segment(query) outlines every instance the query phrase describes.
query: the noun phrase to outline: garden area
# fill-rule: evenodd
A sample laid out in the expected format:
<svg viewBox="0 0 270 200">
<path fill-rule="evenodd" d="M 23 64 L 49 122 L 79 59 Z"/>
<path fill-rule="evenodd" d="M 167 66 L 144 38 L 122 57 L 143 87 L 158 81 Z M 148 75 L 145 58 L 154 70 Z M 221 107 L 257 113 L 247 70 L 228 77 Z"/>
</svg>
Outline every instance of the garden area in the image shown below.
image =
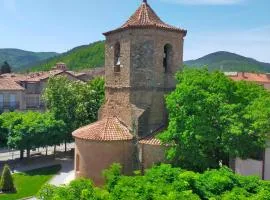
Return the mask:
<svg viewBox="0 0 270 200">
<path fill-rule="evenodd" d="M 56 165 L 48 167 L 33 170 L 22 173 L 17 173 L 12 175 L 13 183 L 14 183 L 15 191 L 0 194 L 0 199 L 3 200 L 15 200 L 36 195 L 37 193 L 43 185 L 49 181 L 53 176 L 57 174 L 57 172 L 61 169 L 61 165 Z M 1 182 L 2 184 L 2 179 Z"/>
</svg>

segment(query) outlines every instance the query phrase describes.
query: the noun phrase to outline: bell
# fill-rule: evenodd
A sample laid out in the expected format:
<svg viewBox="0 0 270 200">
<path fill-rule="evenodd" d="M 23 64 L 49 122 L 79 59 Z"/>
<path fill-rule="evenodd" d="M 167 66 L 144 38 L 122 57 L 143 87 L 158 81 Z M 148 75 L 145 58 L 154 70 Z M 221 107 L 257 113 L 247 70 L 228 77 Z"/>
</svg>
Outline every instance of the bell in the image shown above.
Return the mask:
<svg viewBox="0 0 270 200">
<path fill-rule="evenodd" d="M 118 56 L 116 65 L 119 66 L 120 66 L 121 62 L 120 61 L 120 56 L 119 58 Z"/>
</svg>

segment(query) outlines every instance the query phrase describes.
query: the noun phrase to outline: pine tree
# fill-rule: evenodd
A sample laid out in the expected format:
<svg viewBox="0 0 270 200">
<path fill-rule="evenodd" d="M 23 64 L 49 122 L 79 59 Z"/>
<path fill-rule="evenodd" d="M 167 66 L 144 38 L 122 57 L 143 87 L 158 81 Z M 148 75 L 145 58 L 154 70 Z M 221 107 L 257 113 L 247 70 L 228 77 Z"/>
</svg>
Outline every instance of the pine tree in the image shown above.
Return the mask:
<svg viewBox="0 0 270 200">
<path fill-rule="evenodd" d="M 8 165 L 5 165 L 2 173 L 0 184 L 0 189 L 4 192 L 14 192 L 15 190 L 15 189 L 12 176 L 11 175 L 10 169 Z"/>
<path fill-rule="evenodd" d="M 1 67 L 1 74 L 10 73 L 11 73 L 11 67 L 6 60 Z"/>
</svg>

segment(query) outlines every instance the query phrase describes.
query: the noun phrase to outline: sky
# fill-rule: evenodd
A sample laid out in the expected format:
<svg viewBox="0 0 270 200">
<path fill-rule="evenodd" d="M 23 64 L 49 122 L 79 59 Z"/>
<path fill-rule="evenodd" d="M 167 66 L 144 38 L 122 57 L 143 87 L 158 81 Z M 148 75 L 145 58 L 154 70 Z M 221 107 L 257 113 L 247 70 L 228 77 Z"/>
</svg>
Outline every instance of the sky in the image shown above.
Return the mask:
<svg viewBox="0 0 270 200">
<path fill-rule="evenodd" d="M 0 20 L 0 48 L 15 48 L 38 52 L 50 51 L 62 53 L 77 46 L 91 43 L 95 41 L 105 39 L 102 33 L 119 27 L 132 15 L 143 0 L 115 0 L 111 1 L 105 0 L 0 0 L 1 15 Z M 188 33 L 185 39 L 184 52 L 184 60 L 195 59 L 210 53 L 218 51 L 228 51 L 257 59 L 264 62 L 270 62 L 270 0 L 148 0 L 148 2 L 162 20 L 167 23 L 187 30 Z"/>
</svg>

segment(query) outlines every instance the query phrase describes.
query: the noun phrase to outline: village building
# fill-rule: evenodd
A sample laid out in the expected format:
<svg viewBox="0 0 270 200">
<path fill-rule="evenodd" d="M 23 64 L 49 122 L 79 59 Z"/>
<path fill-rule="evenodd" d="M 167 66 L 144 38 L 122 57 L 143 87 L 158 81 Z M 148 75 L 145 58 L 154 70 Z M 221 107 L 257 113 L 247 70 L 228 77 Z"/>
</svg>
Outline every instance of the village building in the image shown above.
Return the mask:
<svg viewBox="0 0 270 200">
<path fill-rule="evenodd" d="M 85 82 L 90 80 L 97 76 L 103 76 L 104 69 L 91 70 L 87 73 L 68 71 L 65 63 L 59 62 L 51 70 L 47 72 L 39 72 L 27 74 L 13 74 L 15 73 L 8 74 L 4 74 L 0 75 L 0 111 L 21 110 L 21 111 L 28 110 L 34 110 L 41 111 L 45 109 L 45 106 L 42 97 L 43 92 L 50 77 L 60 76 L 64 76 L 71 80 L 76 81 L 83 81 Z"/>
<path fill-rule="evenodd" d="M 86 177 L 90 178 L 98 185 L 103 184 L 102 171 L 107 168 L 113 163 L 120 163 L 123 167 L 124 174 L 130 174 L 136 169 L 142 169 L 150 167 L 154 164 L 164 160 L 164 148 L 155 136 L 162 129 L 167 126 L 168 117 L 166 112 L 164 95 L 175 89 L 176 83 L 173 75 L 183 66 L 183 44 L 187 31 L 167 24 L 162 21 L 146 1 L 144 0 L 140 6 L 124 25 L 114 30 L 104 33 L 106 38 L 105 47 L 105 104 L 100 108 L 99 115 L 99 119 L 97 122 L 81 128 L 73 132 L 75 140 L 75 171 L 76 177 Z"/>
</svg>

